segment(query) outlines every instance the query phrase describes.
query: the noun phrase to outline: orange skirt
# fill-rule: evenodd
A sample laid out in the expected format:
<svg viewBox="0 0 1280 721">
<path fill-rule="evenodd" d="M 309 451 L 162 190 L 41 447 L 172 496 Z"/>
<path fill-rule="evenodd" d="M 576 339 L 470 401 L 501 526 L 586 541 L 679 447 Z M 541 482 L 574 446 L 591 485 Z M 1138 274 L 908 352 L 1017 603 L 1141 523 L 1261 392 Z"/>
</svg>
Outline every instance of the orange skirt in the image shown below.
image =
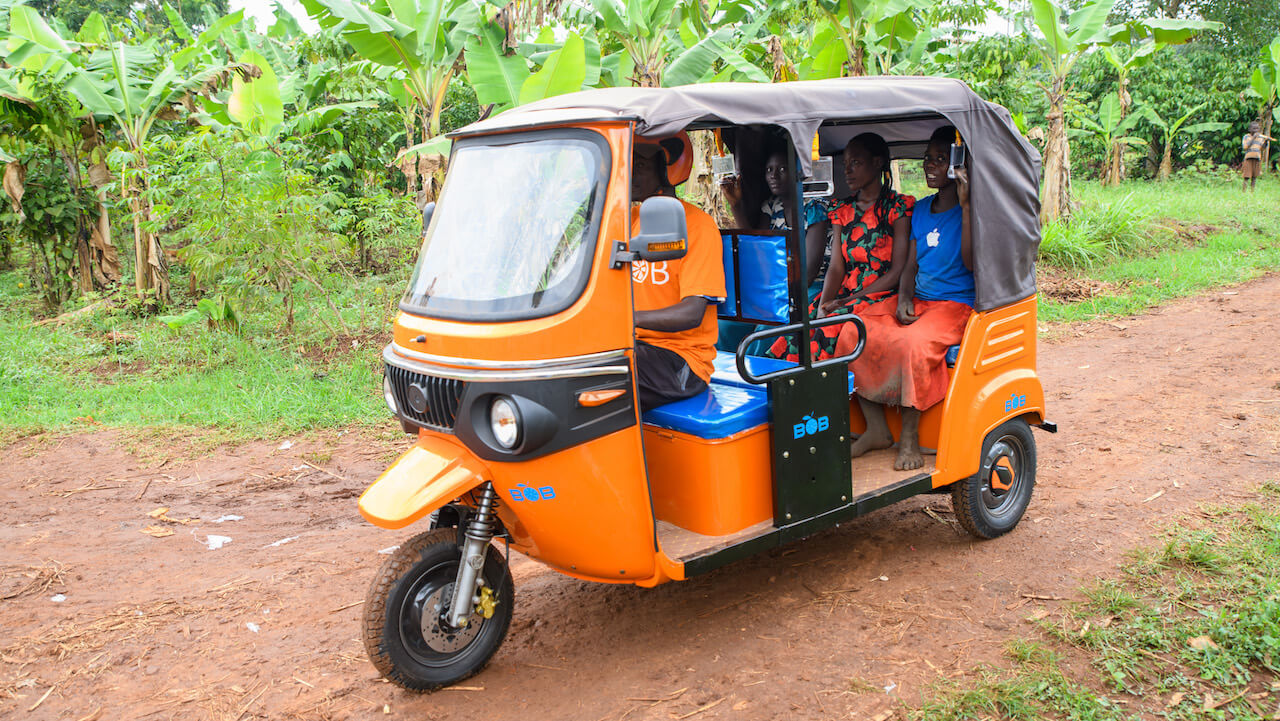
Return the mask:
<svg viewBox="0 0 1280 721">
<path fill-rule="evenodd" d="M 908 325 L 899 324 L 896 317 L 897 300 L 876 304 L 862 310 L 861 317 L 866 327 L 866 344 L 862 353 L 851 365 L 858 396 L 877 403 L 925 410 L 945 398 L 949 379 L 945 364 L 945 353 L 949 347 L 959 343 L 972 310 L 967 304 L 951 301 L 932 301 L 915 299 L 914 308 L 919 319 Z M 837 345 L 837 354 L 850 353 L 857 341 L 857 329 L 842 323 L 843 330 Z"/>
</svg>

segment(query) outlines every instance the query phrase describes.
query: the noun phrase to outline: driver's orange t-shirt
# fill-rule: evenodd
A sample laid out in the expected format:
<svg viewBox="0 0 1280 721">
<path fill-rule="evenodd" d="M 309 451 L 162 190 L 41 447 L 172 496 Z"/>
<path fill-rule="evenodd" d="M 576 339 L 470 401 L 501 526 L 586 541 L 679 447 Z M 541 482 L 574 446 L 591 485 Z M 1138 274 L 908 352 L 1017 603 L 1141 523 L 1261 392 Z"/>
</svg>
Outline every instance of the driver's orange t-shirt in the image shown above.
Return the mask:
<svg viewBox="0 0 1280 721">
<path fill-rule="evenodd" d="M 682 200 L 688 233 L 688 250 L 684 258 L 668 261 L 635 261 L 631 263 L 635 311 L 656 310 L 674 305 L 686 297 L 700 296 L 710 299 L 700 325 L 688 330 L 672 333 L 636 328 L 637 339 L 658 347 L 669 349 L 682 357 L 694 373 L 705 381 L 709 381 L 713 368 L 718 329 L 715 303 L 723 300 L 726 294 L 720 234 L 716 222 L 703 210 Z M 631 211 L 632 234 L 638 233 L 638 204 Z"/>
</svg>

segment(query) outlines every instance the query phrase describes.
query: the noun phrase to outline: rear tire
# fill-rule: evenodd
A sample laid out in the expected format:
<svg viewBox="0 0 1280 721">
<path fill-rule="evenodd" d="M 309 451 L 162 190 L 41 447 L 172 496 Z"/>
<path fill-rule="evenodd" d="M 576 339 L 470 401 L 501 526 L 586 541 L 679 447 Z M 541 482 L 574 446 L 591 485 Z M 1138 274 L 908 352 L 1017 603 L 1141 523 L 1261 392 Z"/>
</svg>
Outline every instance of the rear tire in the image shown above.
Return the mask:
<svg viewBox="0 0 1280 721">
<path fill-rule="evenodd" d="M 965 529 L 978 538 L 993 539 L 1010 531 L 1018 524 L 1030 502 L 1035 483 L 1036 467 L 1036 446 L 1030 427 L 1024 419 L 1018 418 L 1007 421 L 996 428 L 984 439 L 979 471 L 975 476 L 956 482 L 952 488 L 952 501 L 955 515 Z"/>
<path fill-rule="evenodd" d="M 512 617 L 514 595 L 512 579 L 504 559 L 492 545 L 487 549 L 483 575 L 486 587 L 492 590 L 495 607 L 490 619 L 474 613 L 467 628 L 449 629 L 439 619 L 450 603 L 461 555 L 456 528 L 442 528 L 419 534 L 400 546 L 382 566 L 370 588 L 364 606 L 363 641 L 372 663 L 386 679 L 411 691 L 431 691 L 470 677 L 486 665 L 505 638 Z"/>
</svg>

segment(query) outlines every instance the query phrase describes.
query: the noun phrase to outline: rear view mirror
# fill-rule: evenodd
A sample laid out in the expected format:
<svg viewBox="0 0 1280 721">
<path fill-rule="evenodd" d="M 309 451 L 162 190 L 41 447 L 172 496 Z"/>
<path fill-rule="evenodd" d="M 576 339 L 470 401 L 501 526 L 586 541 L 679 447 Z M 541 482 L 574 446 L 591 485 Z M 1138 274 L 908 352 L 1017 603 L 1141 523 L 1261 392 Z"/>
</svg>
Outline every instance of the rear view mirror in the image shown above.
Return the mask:
<svg viewBox="0 0 1280 721">
<path fill-rule="evenodd" d="M 429 228 L 431 219 L 433 215 L 436 203 L 432 202 L 426 205 L 422 210 L 422 235 L 425 236 Z"/>
<path fill-rule="evenodd" d="M 675 198 L 659 196 L 655 196 L 644 200 L 639 209 L 639 233 L 632 237 L 630 247 L 635 259 L 649 261 L 673 260 L 683 257 L 687 253 L 688 237 L 685 214 L 683 204 Z"/>
</svg>

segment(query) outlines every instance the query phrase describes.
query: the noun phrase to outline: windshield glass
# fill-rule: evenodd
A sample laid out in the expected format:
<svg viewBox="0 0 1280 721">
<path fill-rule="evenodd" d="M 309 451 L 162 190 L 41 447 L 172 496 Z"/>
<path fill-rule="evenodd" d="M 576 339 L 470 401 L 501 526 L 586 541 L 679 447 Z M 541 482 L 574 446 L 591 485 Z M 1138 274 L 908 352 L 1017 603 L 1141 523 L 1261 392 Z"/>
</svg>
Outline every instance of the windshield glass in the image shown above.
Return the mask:
<svg viewBox="0 0 1280 721">
<path fill-rule="evenodd" d="M 587 280 L 608 174 L 607 146 L 601 136 L 584 131 L 551 131 L 459 144 L 452 156 L 445 184 L 401 307 L 408 311 L 431 316 L 465 320 L 512 320 L 550 315 L 567 307 L 579 296 Z"/>
</svg>

